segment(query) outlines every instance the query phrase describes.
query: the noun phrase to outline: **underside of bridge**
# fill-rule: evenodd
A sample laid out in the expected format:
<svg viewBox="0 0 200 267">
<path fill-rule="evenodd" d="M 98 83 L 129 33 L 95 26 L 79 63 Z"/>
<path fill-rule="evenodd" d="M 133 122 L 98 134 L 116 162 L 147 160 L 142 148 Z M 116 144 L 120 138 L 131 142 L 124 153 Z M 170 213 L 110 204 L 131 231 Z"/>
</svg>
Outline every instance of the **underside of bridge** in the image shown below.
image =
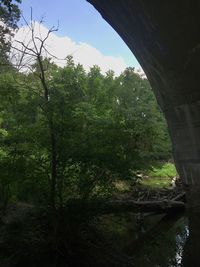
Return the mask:
<svg viewBox="0 0 200 267">
<path fill-rule="evenodd" d="M 155 0 L 151 1 L 147 0 L 87 0 L 100 12 L 103 17 L 119 34 L 126 43 L 137 58 L 145 72 L 151 84 L 157 98 L 158 102 L 162 109 L 167 120 L 173 147 L 173 154 L 177 169 L 187 189 L 188 200 L 191 208 L 200 209 L 200 1 L 196 0 L 183 0 L 165 1 Z"/>
</svg>

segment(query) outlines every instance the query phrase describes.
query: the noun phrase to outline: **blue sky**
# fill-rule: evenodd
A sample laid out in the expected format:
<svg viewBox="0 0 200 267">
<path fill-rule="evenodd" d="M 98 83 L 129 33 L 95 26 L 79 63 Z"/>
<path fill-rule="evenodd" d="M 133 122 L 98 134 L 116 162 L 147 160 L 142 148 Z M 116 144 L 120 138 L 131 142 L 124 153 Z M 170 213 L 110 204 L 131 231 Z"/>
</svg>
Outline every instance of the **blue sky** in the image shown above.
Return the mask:
<svg viewBox="0 0 200 267">
<path fill-rule="evenodd" d="M 44 25 L 49 28 L 53 25 L 57 25 L 57 21 L 59 21 L 59 30 L 56 34 L 61 37 L 67 36 L 77 43 L 82 42 L 89 44 L 97 49 L 106 56 L 120 56 L 124 59 L 126 66 L 133 66 L 137 68 L 139 67 L 139 64 L 127 46 L 119 36 L 113 29 L 101 16 L 92 5 L 91 5 L 85 0 L 57 0 L 59 1 L 51 0 L 22 0 L 21 9 L 25 18 L 28 20 L 30 19 L 30 9 L 32 6 L 33 13 L 33 17 L 35 20 L 39 20 L 44 16 Z"/>
</svg>

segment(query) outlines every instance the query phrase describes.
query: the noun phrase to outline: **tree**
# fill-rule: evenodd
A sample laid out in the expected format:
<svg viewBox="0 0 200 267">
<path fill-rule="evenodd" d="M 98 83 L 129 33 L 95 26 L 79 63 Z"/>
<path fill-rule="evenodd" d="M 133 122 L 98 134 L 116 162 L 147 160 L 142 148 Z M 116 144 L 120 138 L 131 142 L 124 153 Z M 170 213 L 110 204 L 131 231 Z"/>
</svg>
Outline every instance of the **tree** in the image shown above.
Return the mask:
<svg viewBox="0 0 200 267">
<path fill-rule="evenodd" d="M 13 36 L 14 32 L 17 28 L 17 23 L 20 17 L 20 11 L 18 5 L 18 4 L 22 2 L 20 0 L 16 0 L 14 4 L 13 2 L 15 1 L 9 0 L 0 0 L 0 63 L 1 61 L 0 68 L 1 72 L 8 65 L 10 65 L 9 60 L 9 53 L 11 45 L 10 40 L 11 42 L 11 37 Z"/>
<path fill-rule="evenodd" d="M 104 75 L 98 66 L 93 66 L 87 74 L 80 64 L 75 65 L 71 56 L 67 57 L 65 67 L 61 68 L 54 64 L 46 47 L 45 43 L 49 36 L 57 28 L 51 28 L 43 38 L 37 35 L 34 28 L 35 24 L 31 21 L 30 30 L 31 42 L 16 41 L 16 50 L 21 55 L 19 70 L 4 73 L 0 78 L 1 88 L 0 94 L 3 100 L 1 106 L 3 111 L 0 116 L 3 136 L 1 147 L 3 152 L 0 160 L 1 168 L 9 170 L 4 176 L 5 185 L 9 184 L 11 195 L 20 200 L 44 203 L 49 205 L 53 208 L 64 205 L 71 198 L 86 199 L 112 195 L 115 180 L 120 179 L 136 179 L 135 172 L 139 169 L 146 167 L 152 160 L 168 160 L 170 156 L 170 148 L 166 125 L 161 113 L 157 106 L 154 96 L 147 80 L 143 79 L 135 73 L 133 68 L 128 68 L 117 78 L 111 70 Z M 26 72 L 22 72 L 20 64 L 25 68 Z"/>
<path fill-rule="evenodd" d="M 118 79 L 118 84 L 115 88 L 116 100 L 115 110 L 116 118 L 120 125 L 124 126 L 132 134 L 126 139 L 131 141 L 129 143 L 124 141 L 124 144 L 127 143 L 127 152 L 132 149 L 132 153 L 131 158 L 133 158 L 135 153 L 135 162 L 137 162 L 137 158 L 140 162 L 147 162 L 154 159 L 167 160 L 170 156 L 171 148 L 165 120 L 156 102 L 156 100 L 148 81 L 145 79 L 141 79 L 139 75 L 135 73 L 133 68 L 127 68 Z M 164 143 L 166 147 L 162 147 Z"/>
<path fill-rule="evenodd" d="M 41 100 L 41 104 L 40 107 L 45 117 L 48 129 L 48 137 L 50 145 L 51 170 L 51 174 L 50 178 L 51 182 L 51 190 L 50 197 L 51 201 L 51 205 L 55 210 L 55 201 L 57 173 L 57 151 L 56 136 L 54 122 L 53 118 L 55 114 L 51 108 L 51 98 L 49 84 L 50 75 L 48 66 L 51 64 L 49 59 L 43 59 L 43 52 L 48 53 L 48 52 L 45 46 L 45 43 L 51 33 L 57 31 L 57 28 L 53 27 L 49 30 L 47 34 L 44 38 L 39 38 L 41 37 L 36 35 L 34 27 L 34 23 L 32 20 L 30 27 L 31 36 L 31 40 L 27 44 L 23 42 L 16 40 L 17 43 L 21 45 L 21 48 L 13 47 L 17 51 L 21 53 L 20 63 L 22 63 L 24 58 L 28 56 L 35 62 L 33 65 L 28 65 L 22 66 L 32 70 L 34 76 L 38 87 L 37 93 L 39 93 Z M 30 74 L 29 77 L 33 77 Z"/>
</svg>

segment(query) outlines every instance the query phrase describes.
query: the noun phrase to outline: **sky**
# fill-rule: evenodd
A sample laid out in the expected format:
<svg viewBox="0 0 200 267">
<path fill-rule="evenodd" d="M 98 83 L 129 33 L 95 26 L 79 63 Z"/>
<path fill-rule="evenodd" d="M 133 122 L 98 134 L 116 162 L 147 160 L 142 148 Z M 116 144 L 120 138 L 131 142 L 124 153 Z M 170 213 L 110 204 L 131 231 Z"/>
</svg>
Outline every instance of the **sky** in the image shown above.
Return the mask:
<svg viewBox="0 0 200 267">
<path fill-rule="evenodd" d="M 135 67 L 136 69 L 141 68 L 135 57 L 121 38 L 114 30 L 101 16 L 95 8 L 85 0 L 22 0 L 22 4 L 20 5 L 23 15 L 27 21 L 30 21 L 32 6 L 33 18 L 34 20 L 39 21 L 43 18 L 43 24 L 40 29 L 40 34 L 53 26 L 57 26 L 59 21 L 59 30 L 53 34 L 52 43 L 48 43 L 49 47 L 55 47 L 51 51 L 58 57 L 64 58 L 67 54 L 73 54 L 76 64 L 79 60 L 88 71 L 89 67 L 95 64 L 99 65 L 105 73 L 109 69 L 113 69 L 117 75 L 126 67 Z M 26 29 L 24 26 L 15 38 L 23 40 Z M 24 23 L 23 18 L 19 24 L 20 28 Z M 37 24 L 35 28 L 39 29 Z"/>
</svg>

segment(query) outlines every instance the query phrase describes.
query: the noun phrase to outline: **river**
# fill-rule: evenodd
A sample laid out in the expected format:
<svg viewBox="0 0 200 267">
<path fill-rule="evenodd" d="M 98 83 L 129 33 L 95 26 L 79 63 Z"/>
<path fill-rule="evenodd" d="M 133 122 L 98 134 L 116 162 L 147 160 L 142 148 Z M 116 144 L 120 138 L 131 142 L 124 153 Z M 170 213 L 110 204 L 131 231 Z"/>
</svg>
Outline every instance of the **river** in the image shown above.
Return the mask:
<svg viewBox="0 0 200 267">
<path fill-rule="evenodd" d="M 105 216 L 101 221 L 99 228 L 106 239 L 114 245 L 120 251 L 132 258 L 136 267 L 166 267 L 183 266 L 183 261 L 185 250 L 184 248 L 189 237 L 190 233 L 188 223 L 188 218 L 185 214 L 169 215 L 168 216 L 162 215 L 151 215 L 149 214 L 143 215 L 125 214 L 120 216 Z M 192 265 L 187 265 L 186 262 L 184 266 L 188 266 L 195 267 Z"/>
</svg>

